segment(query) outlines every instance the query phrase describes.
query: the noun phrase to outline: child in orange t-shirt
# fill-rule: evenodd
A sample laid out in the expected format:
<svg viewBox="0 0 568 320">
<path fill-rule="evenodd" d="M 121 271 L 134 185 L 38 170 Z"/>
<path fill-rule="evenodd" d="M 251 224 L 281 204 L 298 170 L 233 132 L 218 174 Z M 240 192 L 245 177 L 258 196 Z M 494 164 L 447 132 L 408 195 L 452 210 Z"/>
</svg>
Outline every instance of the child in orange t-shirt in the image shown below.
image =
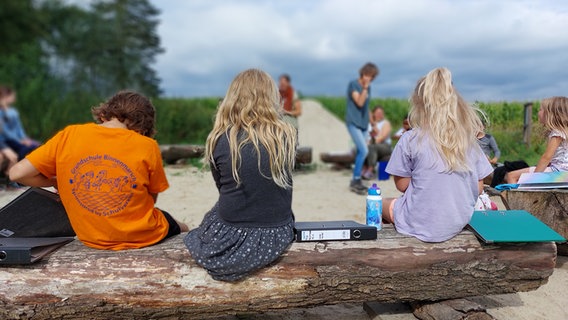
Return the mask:
<svg viewBox="0 0 568 320">
<path fill-rule="evenodd" d="M 29 186 L 44 187 L 53 186 L 57 187 L 73 228 L 79 239 L 86 245 L 93 248 L 117 250 L 149 246 L 188 229 L 186 225 L 177 221 L 166 212 L 153 207 L 158 194 L 169 187 L 163 168 L 160 151 L 156 141 L 151 138 L 155 132 L 155 109 L 147 98 L 135 92 L 121 91 L 106 102 L 92 109 L 92 113 L 99 124 L 70 125 L 60 132 L 13 167 L 10 171 L 10 179 Z"/>
</svg>

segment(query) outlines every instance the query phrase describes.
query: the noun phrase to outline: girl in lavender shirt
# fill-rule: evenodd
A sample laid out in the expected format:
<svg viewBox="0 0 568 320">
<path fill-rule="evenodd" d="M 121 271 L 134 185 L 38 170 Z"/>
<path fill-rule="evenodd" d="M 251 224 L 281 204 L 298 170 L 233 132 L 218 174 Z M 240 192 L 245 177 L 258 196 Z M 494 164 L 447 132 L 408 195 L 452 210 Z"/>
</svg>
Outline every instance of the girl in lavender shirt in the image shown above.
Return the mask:
<svg viewBox="0 0 568 320">
<path fill-rule="evenodd" d="M 385 199 L 383 207 L 383 217 L 386 221 L 394 224 L 398 232 L 415 237 L 426 242 L 441 242 L 456 236 L 469 222 L 474 210 L 474 206 L 483 186 L 482 180 L 494 170 L 478 145 L 476 137 L 477 133 L 482 130 L 482 124 L 475 109 L 466 103 L 453 86 L 450 70 L 443 68 L 438 68 L 429 72 L 426 76 L 419 80 L 411 99 L 410 123 L 413 129 L 403 135 L 394 150 L 386 170 L 393 176 L 397 189 L 404 193 L 399 199 Z"/>
</svg>

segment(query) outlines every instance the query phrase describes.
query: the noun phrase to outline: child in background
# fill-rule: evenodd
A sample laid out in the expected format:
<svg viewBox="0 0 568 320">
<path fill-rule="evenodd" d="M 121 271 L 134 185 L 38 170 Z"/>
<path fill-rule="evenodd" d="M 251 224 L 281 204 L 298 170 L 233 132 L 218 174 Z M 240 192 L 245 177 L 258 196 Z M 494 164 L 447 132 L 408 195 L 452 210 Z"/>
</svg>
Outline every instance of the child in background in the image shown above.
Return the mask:
<svg viewBox="0 0 568 320">
<path fill-rule="evenodd" d="M 21 160 L 28 154 L 39 146 L 38 142 L 31 139 L 26 135 L 17 109 L 12 106 L 16 101 L 16 92 L 12 89 L 6 86 L 0 87 L 0 125 L 2 129 L 2 134 L 7 144 L 12 150 L 18 154 L 18 159 Z"/>
<path fill-rule="evenodd" d="M 476 136 L 482 129 L 482 124 L 475 110 L 465 102 L 453 86 L 450 70 L 443 68 L 438 68 L 431 71 L 423 78 L 419 80 L 411 99 L 410 123 L 413 129 L 403 135 L 394 150 L 386 169 L 393 176 L 397 189 L 404 193 L 399 199 L 384 199 L 383 217 L 387 222 L 394 223 L 398 232 L 415 237 L 426 242 L 442 242 L 454 237 L 469 223 L 474 210 L 474 206 L 483 186 L 482 180 L 494 170 L 478 145 Z"/>
<path fill-rule="evenodd" d="M 412 129 L 410 125 L 408 114 L 404 117 L 402 124 L 402 127 L 393 135 L 392 139 L 395 140 L 399 140 L 405 132 L 409 131 Z"/>
<path fill-rule="evenodd" d="M 348 83 L 347 94 L 346 118 L 345 119 L 348 131 L 356 147 L 356 155 L 352 178 L 349 187 L 352 192 L 363 195 L 367 194 L 367 187 L 363 184 L 361 179 L 364 164 L 368 153 L 367 138 L 370 119 L 369 112 L 369 104 L 371 93 L 370 83 L 379 75 L 379 70 L 375 64 L 371 63 L 366 63 L 359 71 L 359 78 Z"/>
<path fill-rule="evenodd" d="M 489 161 L 493 166 L 497 166 L 498 161 L 500 157 L 501 153 L 496 142 L 495 138 L 491 135 L 485 132 L 487 124 L 483 123 L 483 131 L 480 131 L 477 136 L 478 142 L 483 152 L 487 157 Z"/>
<path fill-rule="evenodd" d="M 67 127 L 21 161 L 10 170 L 10 179 L 29 186 L 58 188 L 61 199 L 77 237 L 86 245 L 93 248 L 117 250 L 149 246 L 188 229 L 186 225 L 177 221 L 166 212 L 154 207 L 158 194 L 168 188 L 168 183 L 163 169 L 160 150 L 156 141 L 151 138 L 155 132 L 155 110 L 149 99 L 135 92 L 122 91 L 117 94 L 101 105 L 92 109 L 93 115 L 99 124 L 72 125 Z"/>
<path fill-rule="evenodd" d="M 276 85 L 268 74 L 260 70 L 251 69 L 238 74 L 230 85 L 225 97 L 218 108 L 213 129 L 206 141 L 205 159 L 209 164 L 219 192 L 219 200 L 206 215 L 198 228 L 190 231 L 185 239 L 185 243 L 195 261 L 207 270 L 215 280 L 236 281 L 273 262 L 288 248 L 294 237 L 294 218 L 291 206 L 292 196 L 292 171 L 295 159 L 296 130 L 281 118 L 280 96 Z"/>
<path fill-rule="evenodd" d="M 531 167 L 509 172 L 506 174 L 505 179 L 507 183 L 513 184 L 517 183 L 522 173 L 563 171 L 568 171 L 568 144 L 566 140 L 568 135 L 568 97 L 552 97 L 543 99 L 538 114 L 539 121 L 544 127 L 548 139 L 546 149 L 535 167 Z"/>
<path fill-rule="evenodd" d="M 3 117 L 0 117 L 0 161 L 1 159 L 0 167 L 8 176 L 8 171 L 11 167 L 17 163 L 19 159 L 18 154 L 12 149 L 8 143 L 7 138 L 5 134 L 4 127 L 4 121 Z M 11 100 L 12 91 L 9 87 L 0 85 L 0 110 L 4 109 L 4 106 L 7 106 Z"/>
</svg>

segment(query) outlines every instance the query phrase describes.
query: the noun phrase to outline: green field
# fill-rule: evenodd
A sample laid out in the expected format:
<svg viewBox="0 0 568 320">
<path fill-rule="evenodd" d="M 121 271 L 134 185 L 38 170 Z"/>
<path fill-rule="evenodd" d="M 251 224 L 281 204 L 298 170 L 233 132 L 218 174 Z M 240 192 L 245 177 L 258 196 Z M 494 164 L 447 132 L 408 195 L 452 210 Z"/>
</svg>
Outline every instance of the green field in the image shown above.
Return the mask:
<svg viewBox="0 0 568 320">
<path fill-rule="evenodd" d="M 212 126 L 213 119 L 219 98 L 195 98 L 191 99 L 163 98 L 152 100 L 157 109 L 157 124 L 158 132 L 156 139 L 162 144 L 181 143 L 188 143 L 203 144 Z M 514 160 L 523 159 L 530 164 L 536 164 L 539 157 L 544 151 L 545 142 L 539 133 L 540 129 L 537 120 L 538 104 L 533 109 L 533 133 L 531 147 L 527 148 L 522 142 L 523 114 L 523 102 L 502 102 L 500 103 L 478 103 L 479 107 L 486 113 L 491 123 L 488 131 L 494 135 L 502 151 L 502 160 Z M 56 105 L 19 104 L 19 109 L 28 132 L 32 137 L 45 140 L 62 128 L 71 123 L 81 123 L 92 121 L 90 114 L 90 107 L 96 104 L 93 99 L 75 99 L 71 98 Z M 371 106 L 381 104 L 385 109 L 386 114 L 396 131 L 409 108 L 408 100 L 387 98 L 385 99 L 372 99 Z M 339 118 L 343 120 L 345 109 L 345 99 L 336 97 L 314 97 L 327 109 Z"/>
</svg>

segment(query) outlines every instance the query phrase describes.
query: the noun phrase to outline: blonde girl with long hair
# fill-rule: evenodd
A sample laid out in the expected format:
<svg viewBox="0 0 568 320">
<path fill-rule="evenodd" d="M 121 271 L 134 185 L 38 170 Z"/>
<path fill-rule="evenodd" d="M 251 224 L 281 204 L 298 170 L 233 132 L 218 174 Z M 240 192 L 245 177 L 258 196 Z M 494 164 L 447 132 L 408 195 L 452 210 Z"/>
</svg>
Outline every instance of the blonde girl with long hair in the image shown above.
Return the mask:
<svg viewBox="0 0 568 320">
<path fill-rule="evenodd" d="M 547 146 L 545 151 L 539 160 L 536 166 L 513 171 L 506 174 L 505 179 L 507 183 L 517 183 L 522 173 L 544 172 L 568 171 L 568 145 L 567 141 L 568 133 L 568 98 L 557 96 L 543 99 L 538 113 L 539 122 L 543 125 L 547 139 Z"/>
<path fill-rule="evenodd" d="M 492 167 L 478 145 L 476 136 L 482 129 L 482 124 L 476 110 L 465 102 L 453 85 L 450 71 L 445 68 L 436 68 L 419 80 L 410 100 L 411 106 L 409 118 L 412 129 L 402 136 L 394 149 L 386 169 L 393 176 L 396 188 L 404 193 L 399 199 L 385 199 L 383 207 L 383 217 L 386 221 L 394 224 L 398 232 L 415 237 L 426 242 L 440 242 L 450 239 L 460 232 L 470 221 L 476 201 L 482 189 L 482 180 L 493 171 Z"/>
<path fill-rule="evenodd" d="M 285 251 L 293 239 L 294 218 L 291 206 L 292 196 L 292 171 L 295 159 L 296 131 L 292 126 L 282 120 L 282 111 L 279 92 L 275 83 L 266 72 L 255 69 L 249 69 L 237 75 L 230 85 L 225 97 L 218 108 L 213 128 L 207 139 L 204 158 L 210 167 L 219 192 L 219 200 L 205 216 L 200 226 L 189 232 L 185 239 L 185 243 L 195 261 L 207 270 L 215 280 L 236 281 L 273 262 Z"/>
</svg>

